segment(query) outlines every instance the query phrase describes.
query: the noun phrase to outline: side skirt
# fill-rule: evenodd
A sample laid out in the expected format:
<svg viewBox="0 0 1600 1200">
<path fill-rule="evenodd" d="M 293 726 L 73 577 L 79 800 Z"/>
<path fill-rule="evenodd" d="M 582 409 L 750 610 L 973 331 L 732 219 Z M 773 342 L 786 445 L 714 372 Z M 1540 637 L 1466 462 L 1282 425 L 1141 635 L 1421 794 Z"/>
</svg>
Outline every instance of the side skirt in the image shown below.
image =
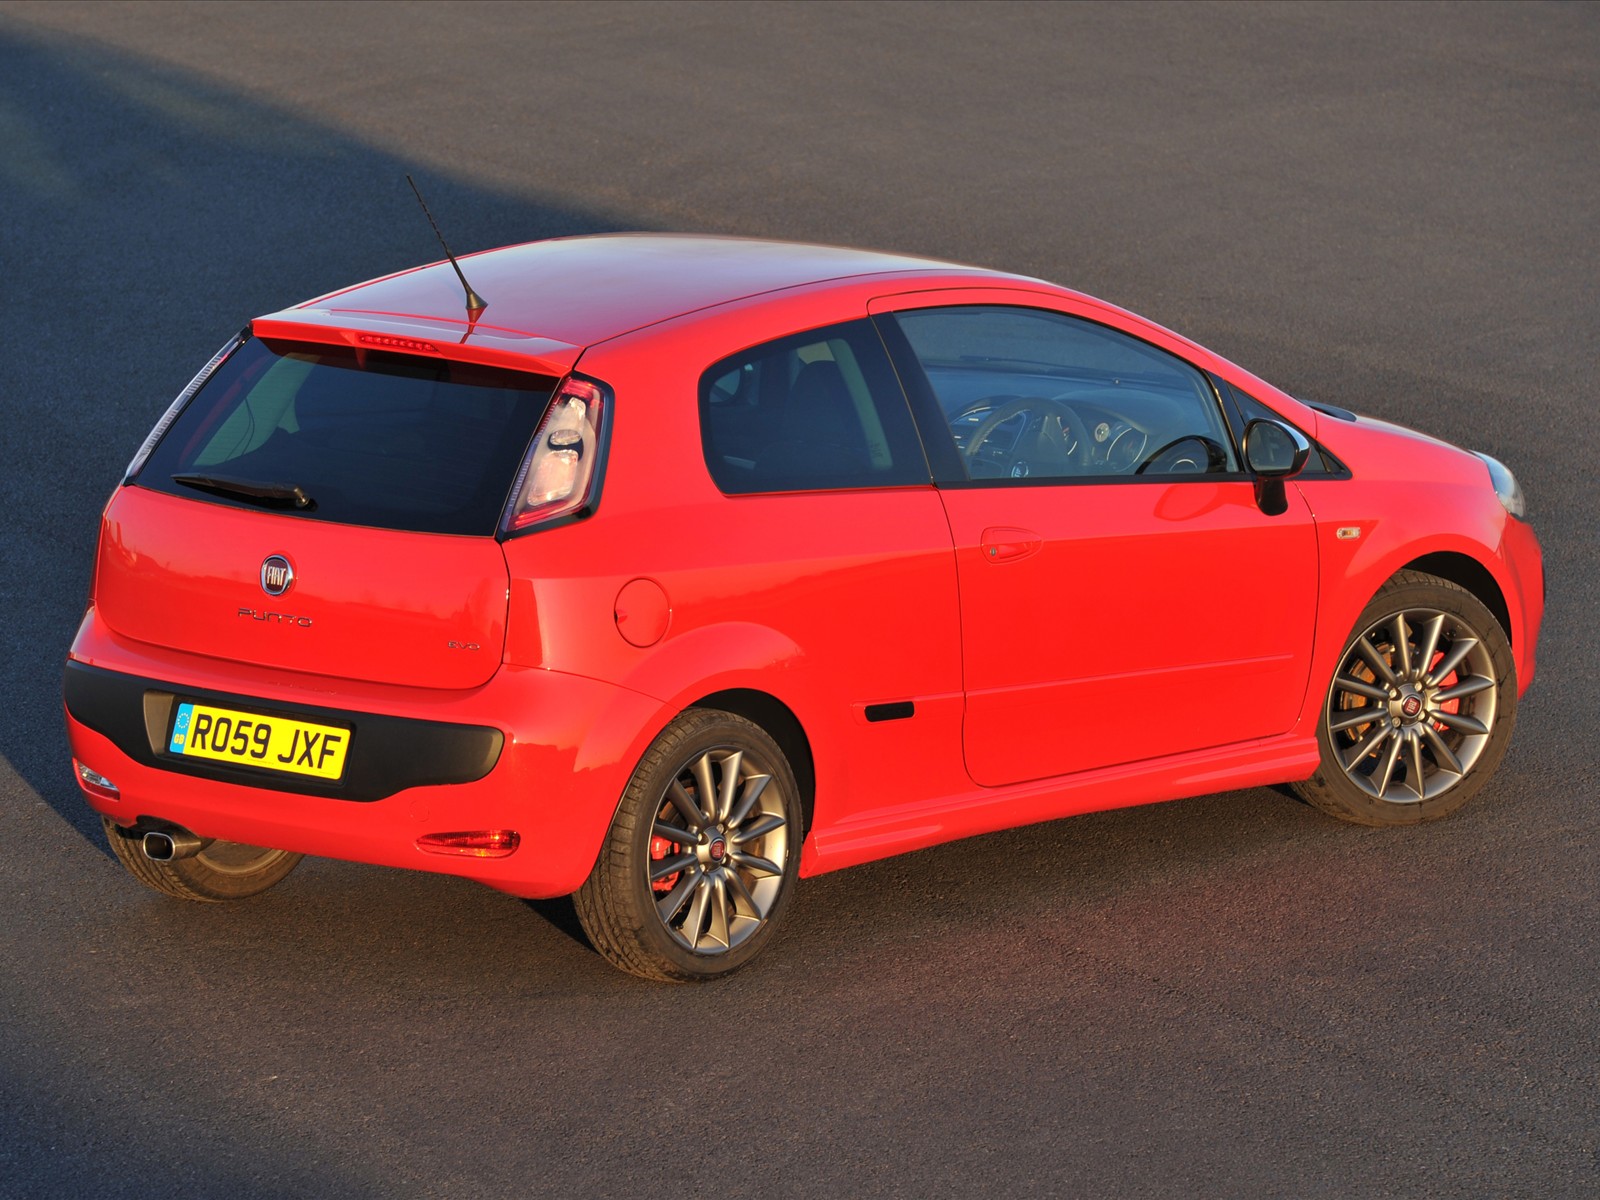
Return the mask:
<svg viewBox="0 0 1600 1200">
<path fill-rule="evenodd" d="M 1309 778 L 1318 767 L 1319 755 L 1314 734 L 1298 733 L 1000 788 L 978 788 L 952 796 L 873 811 L 829 827 L 813 829 L 804 846 L 800 875 L 815 875 L 959 839 L 1075 815 Z"/>
</svg>

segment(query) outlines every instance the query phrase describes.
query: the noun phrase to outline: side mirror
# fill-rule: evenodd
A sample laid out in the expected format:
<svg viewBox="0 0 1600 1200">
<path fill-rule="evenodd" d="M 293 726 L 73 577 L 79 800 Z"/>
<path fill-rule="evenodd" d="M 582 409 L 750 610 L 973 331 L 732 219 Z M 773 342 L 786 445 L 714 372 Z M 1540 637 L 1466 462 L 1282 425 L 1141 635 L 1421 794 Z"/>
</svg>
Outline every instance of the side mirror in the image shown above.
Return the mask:
<svg viewBox="0 0 1600 1200">
<path fill-rule="evenodd" d="M 1244 455 L 1247 468 L 1255 477 L 1255 493 L 1258 506 L 1265 515 L 1276 516 L 1288 511 L 1284 481 L 1298 474 L 1308 462 L 1311 448 L 1307 439 L 1296 430 L 1280 422 L 1267 419 L 1256 419 L 1249 422 L 1244 433 Z"/>
</svg>

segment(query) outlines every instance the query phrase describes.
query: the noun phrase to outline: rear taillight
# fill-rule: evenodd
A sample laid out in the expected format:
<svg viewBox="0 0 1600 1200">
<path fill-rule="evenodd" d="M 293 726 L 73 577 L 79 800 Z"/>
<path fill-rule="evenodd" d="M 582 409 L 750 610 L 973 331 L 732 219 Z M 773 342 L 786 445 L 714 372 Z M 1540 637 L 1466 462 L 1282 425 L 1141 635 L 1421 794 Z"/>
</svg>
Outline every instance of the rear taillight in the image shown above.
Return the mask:
<svg viewBox="0 0 1600 1200">
<path fill-rule="evenodd" d="M 175 399 L 151 431 L 130 462 L 124 474 L 124 481 L 132 479 L 142 467 L 151 452 L 188 402 L 210 377 L 221 363 L 249 338 L 249 329 L 241 331 L 220 348 Z"/>
<path fill-rule="evenodd" d="M 609 389 L 596 381 L 572 376 L 563 381 L 546 412 L 520 470 L 500 528 L 508 535 L 560 517 L 580 514 L 592 506 L 599 480 L 598 461 L 609 401 Z"/>
</svg>

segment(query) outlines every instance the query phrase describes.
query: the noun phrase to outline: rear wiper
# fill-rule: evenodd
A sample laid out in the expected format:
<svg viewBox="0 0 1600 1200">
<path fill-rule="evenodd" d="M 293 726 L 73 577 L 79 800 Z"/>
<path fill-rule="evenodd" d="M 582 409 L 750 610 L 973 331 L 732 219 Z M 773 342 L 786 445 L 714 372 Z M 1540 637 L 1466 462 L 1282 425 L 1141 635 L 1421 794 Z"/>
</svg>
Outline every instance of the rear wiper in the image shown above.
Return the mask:
<svg viewBox="0 0 1600 1200">
<path fill-rule="evenodd" d="M 243 499 L 268 507 L 291 507 L 301 510 L 315 510 L 315 502 L 300 485 L 252 481 L 238 478 L 192 473 L 181 473 L 171 476 L 173 482 L 185 486 Z"/>
</svg>

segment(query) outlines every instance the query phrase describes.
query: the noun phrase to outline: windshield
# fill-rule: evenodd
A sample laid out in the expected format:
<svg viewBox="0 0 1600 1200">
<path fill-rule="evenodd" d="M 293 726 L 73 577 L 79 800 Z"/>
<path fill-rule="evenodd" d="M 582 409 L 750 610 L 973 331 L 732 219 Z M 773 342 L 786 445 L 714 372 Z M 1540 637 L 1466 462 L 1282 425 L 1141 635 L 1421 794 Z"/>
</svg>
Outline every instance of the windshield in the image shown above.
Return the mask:
<svg viewBox="0 0 1600 1200">
<path fill-rule="evenodd" d="M 553 378 L 446 360 L 335 346 L 252 339 L 223 363 L 168 430 L 134 480 L 143 488 L 244 507 L 273 507 L 306 519 L 420 532 L 493 535 L 519 464 L 557 381 Z M 299 495 L 306 503 L 282 501 Z"/>
</svg>

